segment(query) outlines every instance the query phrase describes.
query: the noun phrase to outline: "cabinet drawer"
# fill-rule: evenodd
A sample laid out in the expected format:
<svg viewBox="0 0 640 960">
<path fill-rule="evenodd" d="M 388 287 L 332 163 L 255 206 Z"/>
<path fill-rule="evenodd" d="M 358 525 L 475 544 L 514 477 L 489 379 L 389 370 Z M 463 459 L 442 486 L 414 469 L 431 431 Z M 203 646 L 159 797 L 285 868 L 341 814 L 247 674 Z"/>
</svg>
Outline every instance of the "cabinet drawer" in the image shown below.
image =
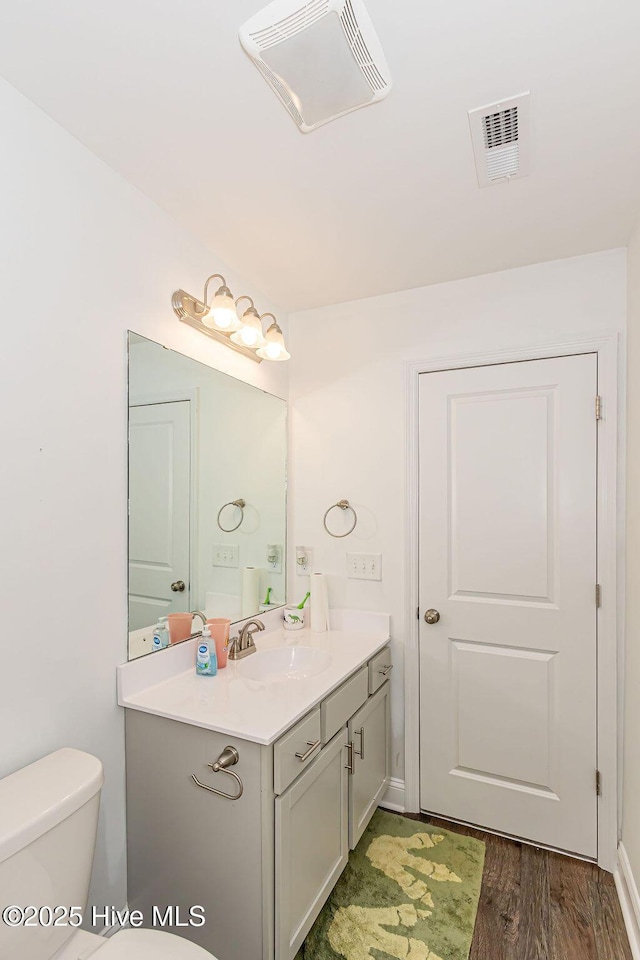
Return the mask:
<svg viewBox="0 0 640 960">
<path fill-rule="evenodd" d="M 378 690 L 389 676 L 392 669 L 391 654 L 390 647 L 388 645 L 370 660 L 368 665 L 369 671 L 369 682 L 368 691 L 371 695 Z"/>
<path fill-rule="evenodd" d="M 321 703 L 321 736 L 323 745 L 328 743 L 337 732 L 361 706 L 367 698 L 369 690 L 369 685 L 367 667 L 365 666 Z"/>
<path fill-rule="evenodd" d="M 281 794 L 293 781 L 320 753 L 321 738 L 320 733 L 320 708 L 316 708 L 313 712 L 304 717 L 289 731 L 274 744 L 274 790 L 277 795 Z"/>
</svg>

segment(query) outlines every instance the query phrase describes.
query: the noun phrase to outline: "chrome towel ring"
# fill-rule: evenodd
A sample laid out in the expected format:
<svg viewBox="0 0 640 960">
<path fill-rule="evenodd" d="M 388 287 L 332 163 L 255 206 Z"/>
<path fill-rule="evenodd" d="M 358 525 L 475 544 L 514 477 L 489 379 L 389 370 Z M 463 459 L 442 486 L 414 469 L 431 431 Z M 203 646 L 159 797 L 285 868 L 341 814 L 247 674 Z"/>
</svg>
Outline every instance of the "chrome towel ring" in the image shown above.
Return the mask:
<svg viewBox="0 0 640 960">
<path fill-rule="evenodd" d="M 233 532 L 240 527 L 244 519 L 244 508 L 246 505 L 246 501 L 241 498 L 224 504 L 220 509 L 217 516 L 217 526 L 224 532 Z M 222 512 L 229 506 L 237 507 L 240 511 L 240 518 L 237 524 L 234 526 L 227 528 L 222 525 L 220 519 Z"/>
<path fill-rule="evenodd" d="M 223 751 L 215 762 L 207 764 L 214 773 L 220 772 L 231 776 L 237 783 L 238 789 L 235 795 L 225 793 L 203 783 L 193 774 L 191 775 L 194 782 L 200 787 L 226 799 L 233 800 L 239 799 L 243 793 L 243 784 L 241 778 L 233 771 L 226 769 L 226 767 L 234 765 L 239 762 L 239 755 L 237 750 L 232 746 L 227 746 Z"/>
<path fill-rule="evenodd" d="M 324 515 L 323 522 L 326 532 L 331 536 L 335 538 L 342 538 L 347 536 L 353 532 L 357 524 L 357 514 L 355 510 L 348 500 L 344 499 L 339 501 L 335 504 L 328 508 Z M 353 513 L 353 523 L 349 530 L 342 534 L 334 533 L 330 530 L 327 524 L 327 518 L 330 512 L 337 507 L 342 511 L 349 510 Z"/>
</svg>

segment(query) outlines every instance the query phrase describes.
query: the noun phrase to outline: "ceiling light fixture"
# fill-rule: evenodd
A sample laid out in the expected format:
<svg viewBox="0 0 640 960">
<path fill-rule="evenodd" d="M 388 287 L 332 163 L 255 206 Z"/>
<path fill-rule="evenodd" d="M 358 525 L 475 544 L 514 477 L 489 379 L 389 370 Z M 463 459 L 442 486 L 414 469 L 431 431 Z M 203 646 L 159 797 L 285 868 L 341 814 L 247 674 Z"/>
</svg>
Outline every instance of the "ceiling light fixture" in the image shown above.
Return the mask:
<svg viewBox="0 0 640 960">
<path fill-rule="evenodd" d="M 179 320 L 258 363 L 265 359 L 276 361 L 288 360 L 290 356 L 286 349 L 281 328 L 272 312 L 260 316 L 251 297 L 244 295 L 234 299 L 224 277 L 219 274 L 213 274 L 206 281 L 202 301 L 182 290 L 177 290 L 172 297 L 172 306 Z M 208 297 L 210 282 L 217 279 L 221 282 L 210 303 Z M 239 319 L 237 307 L 242 300 L 248 300 L 250 304 Z M 262 328 L 262 320 L 269 316 L 273 321 L 264 335 Z"/>
</svg>

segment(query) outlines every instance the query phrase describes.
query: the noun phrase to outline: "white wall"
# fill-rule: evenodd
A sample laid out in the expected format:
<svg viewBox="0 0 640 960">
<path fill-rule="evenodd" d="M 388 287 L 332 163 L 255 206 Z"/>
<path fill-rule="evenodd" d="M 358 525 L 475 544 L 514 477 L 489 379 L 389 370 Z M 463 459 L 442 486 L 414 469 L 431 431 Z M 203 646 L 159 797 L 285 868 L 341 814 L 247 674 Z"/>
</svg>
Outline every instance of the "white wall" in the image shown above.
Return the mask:
<svg viewBox="0 0 640 960">
<path fill-rule="evenodd" d="M 628 247 L 628 307 L 627 396 L 627 517 L 625 687 L 623 818 L 622 839 L 636 882 L 640 886 L 640 697 L 638 692 L 640 687 L 640 420 L 640 219 Z"/>
<path fill-rule="evenodd" d="M 578 334 L 625 330 L 625 250 L 614 251 L 559 261 L 293 314 L 291 391 L 292 445 L 291 489 L 294 512 L 290 545 L 301 544 L 314 548 L 315 569 L 330 574 L 330 605 L 391 612 L 395 664 L 392 685 L 393 758 L 394 776 L 403 777 L 404 765 L 402 679 L 405 624 L 404 595 L 405 451 L 404 363 L 411 359 L 424 359 L 548 342 Z M 345 540 L 331 540 L 321 526 L 325 509 L 343 497 L 355 504 L 360 520 L 354 535 Z M 382 553 L 382 583 L 345 579 L 346 551 Z M 292 595 L 302 595 L 306 583 L 294 573 L 295 562 L 290 562 Z"/>
<path fill-rule="evenodd" d="M 106 777 L 91 902 L 122 905 L 125 900 L 125 837 L 123 716 L 116 704 L 115 666 L 127 658 L 126 557 L 126 331 L 128 327 L 284 397 L 288 396 L 287 364 L 255 364 L 179 323 L 170 307 L 170 295 L 178 286 L 198 294 L 208 273 L 224 272 L 236 296 L 245 292 L 254 295 L 260 311 L 279 311 L 168 217 L 1 79 L 0 112 L 4 122 L 0 148 L 0 251 L 3 333 L 0 380 L 3 414 L 3 468 L 0 476 L 3 603 L 0 687 L 0 777 L 65 744 L 94 752 L 104 762 Z"/>
</svg>

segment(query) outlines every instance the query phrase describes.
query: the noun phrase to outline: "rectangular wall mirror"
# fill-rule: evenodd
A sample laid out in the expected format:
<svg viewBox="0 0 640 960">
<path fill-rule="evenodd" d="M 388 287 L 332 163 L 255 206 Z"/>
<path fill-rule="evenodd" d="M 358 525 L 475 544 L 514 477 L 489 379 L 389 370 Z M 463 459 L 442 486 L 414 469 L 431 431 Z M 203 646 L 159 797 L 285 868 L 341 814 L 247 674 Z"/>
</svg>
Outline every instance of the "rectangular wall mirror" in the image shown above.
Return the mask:
<svg viewBox="0 0 640 960">
<path fill-rule="evenodd" d="M 151 651 L 153 628 L 161 616 L 199 610 L 208 618 L 227 617 L 233 622 L 258 613 L 267 599 L 274 606 L 285 602 L 287 434 L 287 404 L 281 399 L 129 331 L 129 660 Z"/>
</svg>

